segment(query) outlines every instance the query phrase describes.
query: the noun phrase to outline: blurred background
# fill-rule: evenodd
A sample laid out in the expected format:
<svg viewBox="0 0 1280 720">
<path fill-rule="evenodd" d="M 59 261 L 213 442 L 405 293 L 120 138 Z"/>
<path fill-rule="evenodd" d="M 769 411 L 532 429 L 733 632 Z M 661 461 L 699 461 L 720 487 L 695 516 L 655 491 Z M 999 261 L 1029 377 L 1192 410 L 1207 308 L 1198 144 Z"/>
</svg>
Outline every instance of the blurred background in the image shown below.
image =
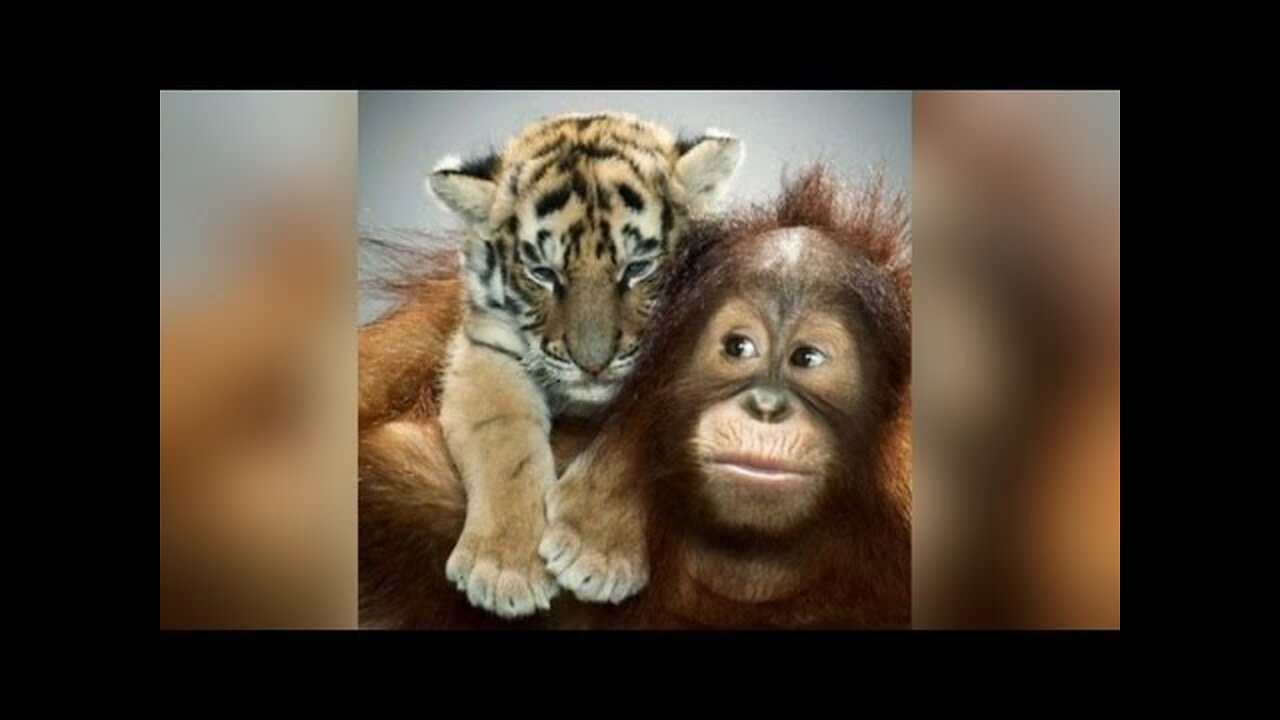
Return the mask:
<svg viewBox="0 0 1280 720">
<path fill-rule="evenodd" d="M 352 93 L 160 92 L 160 623 L 162 628 L 352 627 L 356 616 L 356 363 L 353 243 L 355 224 L 356 95 Z"/>
<path fill-rule="evenodd" d="M 1120 627 L 1120 93 L 919 92 L 914 94 L 914 240 L 913 353 L 914 431 L 913 620 L 917 627 Z"/>
<path fill-rule="evenodd" d="M 730 201 L 760 199 L 776 191 L 782 170 L 823 156 L 842 172 L 863 174 L 873 162 L 912 192 L 915 257 L 915 622 L 918 627 L 1119 627 L 1119 93 L 391 93 L 161 92 L 161 627 L 356 627 L 355 327 L 379 310 L 372 298 L 357 298 L 356 229 L 442 227 L 452 222 L 422 196 L 422 176 L 441 155 L 483 152 L 538 116 L 571 109 L 622 109 L 694 133 L 715 125 L 744 137 L 748 153 Z"/>
</svg>

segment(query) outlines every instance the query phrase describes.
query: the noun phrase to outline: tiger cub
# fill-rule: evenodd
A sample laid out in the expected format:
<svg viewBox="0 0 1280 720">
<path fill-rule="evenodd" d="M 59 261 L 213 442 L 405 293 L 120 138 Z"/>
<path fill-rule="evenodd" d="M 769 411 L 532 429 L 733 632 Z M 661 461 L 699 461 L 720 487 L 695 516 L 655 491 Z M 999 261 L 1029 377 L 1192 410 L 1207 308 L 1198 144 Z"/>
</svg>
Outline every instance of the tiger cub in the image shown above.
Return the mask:
<svg viewBox="0 0 1280 720">
<path fill-rule="evenodd" d="M 441 393 L 440 420 L 446 444 L 467 492 L 464 529 L 446 564 L 446 574 L 474 605 L 509 618 L 545 610 L 562 585 L 585 601 L 618 602 L 643 588 L 647 577 L 643 540 L 637 523 L 619 523 L 613 538 L 608 528 L 575 535 L 575 515 L 589 512 L 575 486 L 547 496 L 556 478 L 548 431 L 556 416 L 590 417 L 611 400 L 633 367 L 661 282 L 688 218 L 705 211 L 724 193 L 744 154 L 740 140 L 712 129 L 693 141 L 679 139 L 665 128 L 622 113 L 560 115 L 533 123 L 507 142 L 502 152 L 466 162 L 447 157 L 428 175 L 428 191 L 465 222 L 469 230 L 463 253 L 466 304 L 459 330 L 450 343 Z M 543 542 L 549 516 L 558 530 L 554 542 Z M 583 568 L 590 549 L 591 567 L 609 568 L 608 578 Z"/>
</svg>

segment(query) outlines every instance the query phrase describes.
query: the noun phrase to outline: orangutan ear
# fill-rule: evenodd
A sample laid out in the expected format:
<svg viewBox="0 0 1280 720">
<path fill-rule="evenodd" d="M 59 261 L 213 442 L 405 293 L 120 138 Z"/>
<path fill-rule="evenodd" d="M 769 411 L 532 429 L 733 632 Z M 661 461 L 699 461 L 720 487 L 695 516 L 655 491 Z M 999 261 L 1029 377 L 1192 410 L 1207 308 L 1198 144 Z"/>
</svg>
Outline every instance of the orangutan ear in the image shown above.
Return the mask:
<svg viewBox="0 0 1280 720">
<path fill-rule="evenodd" d="M 438 163 L 427 178 L 426 188 L 429 194 L 433 196 L 448 210 L 458 215 L 469 225 L 484 225 L 488 223 L 490 210 L 495 198 L 497 186 L 495 180 L 501 165 L 499 156 L 495 153 L 465 162 L 456 156 L 447 156 Z"/>
<path fill-rule="evenodd" d="M 681 154 L 675 165 L 675 175 L 686 192 L 686 202 L 694 213 L 708 210 L 727 190 L 734 174 L 741 163 L 744 153 L 744 146 L 741 140 L 722 131 L 709 129 L 698 140 L 688 141 L 682 140 L 676 145 Z"/>
</svg>

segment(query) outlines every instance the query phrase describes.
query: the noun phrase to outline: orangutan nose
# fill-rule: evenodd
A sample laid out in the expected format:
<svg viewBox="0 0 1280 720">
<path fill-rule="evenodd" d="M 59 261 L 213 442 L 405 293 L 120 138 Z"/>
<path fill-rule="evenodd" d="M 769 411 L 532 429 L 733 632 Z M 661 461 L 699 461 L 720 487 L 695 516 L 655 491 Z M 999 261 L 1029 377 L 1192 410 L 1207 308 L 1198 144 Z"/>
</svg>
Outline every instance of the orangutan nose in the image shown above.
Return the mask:
<svg viewBox="0 0 1280 720">
<path fill-rule="evenodd" d="M 752 418 L 762 422 L 771 423 L 781 422 L 791 415 L 792 409 L 791 404 L 785 392 L 777 388 L 771 387 L 755 387 L 744 392 L 742 407 Z"/>
</svg>

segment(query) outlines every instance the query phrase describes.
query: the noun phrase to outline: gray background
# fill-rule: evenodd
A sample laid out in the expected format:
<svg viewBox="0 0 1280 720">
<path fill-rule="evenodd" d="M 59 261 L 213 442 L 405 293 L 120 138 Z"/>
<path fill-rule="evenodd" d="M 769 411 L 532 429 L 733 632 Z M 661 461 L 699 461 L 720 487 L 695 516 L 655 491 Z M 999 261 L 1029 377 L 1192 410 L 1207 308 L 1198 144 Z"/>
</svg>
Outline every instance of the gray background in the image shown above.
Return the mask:
<svg viewBox="0 0 1280 720">
<path fill-rule="evenodd" d="M 744 141 L 747 154 L 724 203 L 765 200 L 778 191 L 783 170 L 797 170 L 812 160 L 823 159 L 844 176 L 861 177 L 875 164 L 883 167 L 890 182 L 906 190 L 911 186 L 911 92 L 877 92 L 695 92 L 371 91 L 359 93 L 359 222 L 363 231 L 373 228 L 457 228 L 456 220 L 423 193 L 423 179 L 436 162 L 448 153 L 465 157 L 498 148 L 529 121 L 561 112 L 625 111 L 694 136 L 711 126 L 733 133 Z M 360 322 L 370 320 L 383 306 L 376 299 L 362 295 L 359 310 Z M 368 271 L 363 256 L 360 270 Z"/>
</svg>

